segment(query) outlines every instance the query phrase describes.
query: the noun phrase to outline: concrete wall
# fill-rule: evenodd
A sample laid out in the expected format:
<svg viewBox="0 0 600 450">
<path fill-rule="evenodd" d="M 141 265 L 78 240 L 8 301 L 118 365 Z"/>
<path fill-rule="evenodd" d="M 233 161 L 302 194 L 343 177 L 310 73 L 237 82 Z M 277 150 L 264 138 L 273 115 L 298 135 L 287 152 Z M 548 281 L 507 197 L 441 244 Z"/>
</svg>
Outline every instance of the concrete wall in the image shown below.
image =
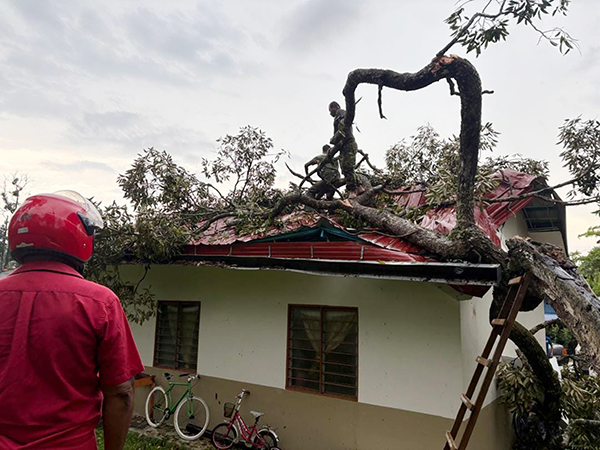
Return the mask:
<svg viewBox="0 0 600 450">
<path fill-rule="evenodd" d="M 564 242 L 562 235 L 559 231 L 551 231 L 547 232 L 533 232 L 529 233 L 529 237 L 536 241 L 549 243 L 561 247 L 564 251 L 565 247 Z"/>
<path fill-rule="evenodd" d="M 246 421 L 252 421 L 249 410 L 265 412 L 261 422 L 275 427 L 280 440 L 280 446 L 288 450 L 421 450 L 442 449 L 445 442 L 444 434 L 452 425 L 453 420 L 433 415 L 418 413 L 292 391 L 210 377 L 202 377 L 194 391 L 207 402 L 211 413 L 211 428 L 224 420 L 222 414 L 224 402 L 232 402 L 243 386 L 252 392 L 243 402 L 241 412 Z M 481 450 L 508 450 L 511 445 L 510 418 L 506 409 L 497 401 L 482 410 L 469 447 Z M 136 411 L 144 402 L 150 388 L 141 388 L 136 393 Z M 157 383 L 166 386 L 161 370 L 149 368 L 147 372 L 156 374 Z M 427 391 L 421 391 L 420 395 L 427 395 Z"/>
<path fill-rule="evenodd" d="M 287 272 L 234 270 L 209 267 L 175 266 L 154 266 L 146 279 L 159 300 L 201 300 L 198 372 L 209 377 L 285 389 L 288 304 L 310 304 L 358 307 L 359 343 L 358 402 L 450 418 L 454 416 L 459 405 L 459 396 L 462 386 L 460 304 L 433 284 L 345 277 L 328 277 Z M 142 326 L 132 326 L 144 363 L 152 366 L 155 322 L 151 319 Z M 299 393 L 310 401 L 316 394 Z M 125 271 L 136 272 L 136 267 L 128 267 Z"/>
</svg>

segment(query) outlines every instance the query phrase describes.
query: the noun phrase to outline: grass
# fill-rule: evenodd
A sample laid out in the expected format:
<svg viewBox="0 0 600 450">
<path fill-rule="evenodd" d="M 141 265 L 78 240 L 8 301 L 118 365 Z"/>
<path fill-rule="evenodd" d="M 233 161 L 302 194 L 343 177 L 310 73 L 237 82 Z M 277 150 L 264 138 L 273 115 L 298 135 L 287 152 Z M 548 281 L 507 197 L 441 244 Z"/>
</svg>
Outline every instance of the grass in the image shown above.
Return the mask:
<svg viewBox="0 0 600 450">
<path fill-rule="evenodd" d="M 153 450 L 157 449 L 166 450 L 187 450 L 188 447 L 181 446 L 173 443 L 166 438 L 160 439 L 143 436 L 134 432 L 129 432 L 123 450 Z M 97 429 L 96 433 L 99 450 L 104 450 L 103 434 L 101 429 Z"/>
</svg>

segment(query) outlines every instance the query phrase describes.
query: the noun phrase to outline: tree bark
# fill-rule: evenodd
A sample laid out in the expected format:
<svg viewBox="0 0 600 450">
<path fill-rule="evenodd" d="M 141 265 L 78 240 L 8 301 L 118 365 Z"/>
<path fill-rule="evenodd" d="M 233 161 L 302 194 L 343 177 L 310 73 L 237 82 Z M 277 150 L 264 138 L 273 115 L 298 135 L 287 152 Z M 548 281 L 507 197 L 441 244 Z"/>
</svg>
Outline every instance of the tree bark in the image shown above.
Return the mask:
<svg viewBox="0 0 600 450">
<path fill-rule="evenodd" d="M 549 361 L 548 357 L 531 332 L 519 323 L 515 322 L 510 338 L 524 355 L 535 376 L 543 387 L 544 391 L 544 399 L 540 409 L 538 412 L 545 423 L 548 435 L 546 439 L 548 449 L 560 449 L 562 444 L 561 417 L 560 401 L 562 393 L 561 385 L 558 378 Z"/>
<path fill-rule="evenodd" d="M 508 241 L 509 255 L 514 264 L 526 271 L 530 271 L 535 277 L 539 296 L 547 301 L 556 311 L 562 322 L 571 330 L 582 347 L 585 354 L 589 356 L 591 364 L 600 372 L 600 301 L 593 293 L 587 282 L 576 270 L 576 266 L 563 255 L 557 252 L 557 248 L 549 245 L 535 245 L 521 238 L 513 238 Z M 549 256 L 551 252 L 553 257 Z"/>
<path fill-rule="evenodd" d="M 481 85 L 480 78 L 476 69 L 469 61 L 455 56 L 441 56 L 433 59 L 431 63 L 416 73 L 398 73 L 390 70 L 374 69 L 358 69 L 351 72 L 348 76 L 346 84 L 343 90 L 346 105 L 345 128 L 350 129 L 354 121 L 356 109 L 355 92 L 359 84 L 366 83 L 406 91 L 418 90 L 442 79 L 452 78 L 456 80 L 460 91 L 461 105 L 460 158 L 461 163 L 458 177 L 457 208 L 457 230 L 461 230 L 476 227 L 474 216 L 474 183 L 478 165 L 479 143 L 481 124 Z"/>
</svg>

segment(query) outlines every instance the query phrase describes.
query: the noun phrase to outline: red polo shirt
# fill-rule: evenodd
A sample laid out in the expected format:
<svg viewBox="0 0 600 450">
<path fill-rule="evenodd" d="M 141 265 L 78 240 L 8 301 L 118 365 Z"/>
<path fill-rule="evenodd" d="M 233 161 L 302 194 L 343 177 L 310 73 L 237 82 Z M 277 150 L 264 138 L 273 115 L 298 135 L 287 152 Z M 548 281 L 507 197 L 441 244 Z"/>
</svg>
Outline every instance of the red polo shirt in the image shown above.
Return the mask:
<svg viewBox="0 0 600 450">
<path fill-rule="evenodd" d="M 96 449 L 94 430 L 101 416 L 101 386 L 115 386 L 128 380 L 144 370 L 124 312 L 117 296 L 107 288 L 85 280 L 80 274 L 67 265 L 56 262 L 33 262 L 25 264 L 0 282 L 0 449 Z"/>
</svg>

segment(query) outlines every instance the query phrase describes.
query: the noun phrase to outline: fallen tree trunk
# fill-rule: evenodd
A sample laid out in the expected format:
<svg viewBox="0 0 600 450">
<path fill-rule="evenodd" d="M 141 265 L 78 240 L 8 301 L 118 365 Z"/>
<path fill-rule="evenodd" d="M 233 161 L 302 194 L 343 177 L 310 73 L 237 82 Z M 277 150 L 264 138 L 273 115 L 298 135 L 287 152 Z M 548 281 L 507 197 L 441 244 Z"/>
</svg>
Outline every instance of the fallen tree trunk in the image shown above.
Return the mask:
<svg viewBox="0 0 600 450">
<path fill-rule="evenodd" d="M 586 281 L 577 271 L 575 265 L 571 262 L 554 247 L 549 245 L 536 245 L 521 238 L 512 238 L 507 243 L 509 250 L 509 256 L 514 265 L 532 273 L 535 277 L 536 287 L 539 296 L 546 300 L 555 310 L 563 323 L 570 329 L 583 349 L 583 353 L 589 357 L 591 363 L 600 372 L 600 301 L 594 294 Z"/>
</svg>

